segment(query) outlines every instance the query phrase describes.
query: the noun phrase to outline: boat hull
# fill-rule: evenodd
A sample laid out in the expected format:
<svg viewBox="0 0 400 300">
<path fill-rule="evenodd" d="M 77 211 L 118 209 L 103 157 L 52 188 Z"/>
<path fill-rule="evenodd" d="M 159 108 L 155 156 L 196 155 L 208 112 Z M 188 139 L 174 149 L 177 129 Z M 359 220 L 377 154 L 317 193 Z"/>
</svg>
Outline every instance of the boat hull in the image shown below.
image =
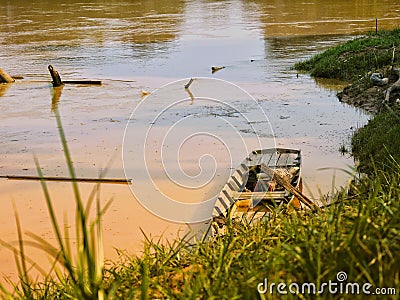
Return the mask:
<svg viewBox="0 0 400 300">
<path fill-rule="evenodd" d="M 261 165 L 267 166 L 273 172 L 280 172 L 290 183 L 294 187 L 301 190 L 302 186 L 301 175 L 301 150 L 282 148 L 270 148 L 268 149 L 254 150 L 249 154 L 232 174 L 218 196 L 213 211 L 213 220 L 217 220 L 218 225 L 228 218 L 233 219 L 246 217 L 251 219 L 258 218 L 272 211 L 277 207 L 285 205 L 296 208 L 301 208 L 300 201 L 281 186 L 275 182 L 273 176 L 264 173 L 261 169 Z"/>
</svg>

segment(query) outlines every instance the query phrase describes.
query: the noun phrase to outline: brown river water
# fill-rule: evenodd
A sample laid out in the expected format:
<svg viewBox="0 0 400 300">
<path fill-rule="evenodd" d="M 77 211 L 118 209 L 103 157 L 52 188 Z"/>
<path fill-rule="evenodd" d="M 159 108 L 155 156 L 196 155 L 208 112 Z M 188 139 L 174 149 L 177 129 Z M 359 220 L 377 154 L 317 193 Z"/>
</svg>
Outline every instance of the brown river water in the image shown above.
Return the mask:
<svg viewBox="0 0 400 300">
<path fill-rule="evenodd" d="M 313 79 L 308 74 L 297 74 L 292 68 L 294 63 L 367 31 L 374 31 L 376 18 L 380 29 L 390 29 L 400 25 L 399 1 L 316 1 L 260 1 L 256 0 L 208 1 L 203 0 L 89 1 L 2 0 L 0 4 L 0 66 L 11 75 L 22 75 L 24 79 L 0 87 L 0 175 L 37 175 L 33 157 L 37 157 L 45 176 L 69 176 L 53 111 L 59 110 L 78 177 L 97 177 L 100 171 L 106 169 L 107 178 L 133 178 L 133 186 L 106 184 L 101 185 L 102 205 L 112 198 L 112 204 L 104 217 L 105 253 L 107 259 L 117 259 L 117 248 L 132 253 L 140 253 L 143 237 L 140 228 L 150 237 L 171 239 L 187 231 L 187 222 L 192 228 L 205 229 L 204 221 L 211 215 L 212 201 L 235 166 L 254 148 L 275 146 L 301 148 L 303 156 L 303 175 L 307 194 L 315 199 L 346 184 L 349 178 L 347 173 L 337 169 L 351 170 L 354 163 L 351 158 L 338 154 L 340 144 L 348 147 L 350 134 L 368 120 L 368 115 L 352 107 L 339 103 L 335 95 L 344 83 Z M 12 244 L 17 240 L 13 208 L 14 201 L 24 230 L 33 232 L 55 244 L 54 237 L 40 183 L 32 181 L 15 181 L 0 179 L 0 238 Z M 51 181 L 48 185 L 60 223 L 65 218 L 73 226 L 75 207 L 71 184 Z M 59 71 L 64 80 L 102 80 L 102 86 L 80 85 L 67 85 L 56 91 L 52 89 L 47 67 L 50 63 Z M 16 279 L 16 269 L 11 251 L 0 246 L 0 274 Z M 40 250 L 29 247 L 27 255 L 44 267 L 48 257 Z M 79 183 L 82 198 L 87 199 L 94 184 Z M 190 78 L 195 78 L 190 88 L 191 96 L 183 87 Z M 212 75 L 211 66 L 226 66 Z M 146 98 L 142 98 L 142 90 L 153 92 Z"/>
</svg>

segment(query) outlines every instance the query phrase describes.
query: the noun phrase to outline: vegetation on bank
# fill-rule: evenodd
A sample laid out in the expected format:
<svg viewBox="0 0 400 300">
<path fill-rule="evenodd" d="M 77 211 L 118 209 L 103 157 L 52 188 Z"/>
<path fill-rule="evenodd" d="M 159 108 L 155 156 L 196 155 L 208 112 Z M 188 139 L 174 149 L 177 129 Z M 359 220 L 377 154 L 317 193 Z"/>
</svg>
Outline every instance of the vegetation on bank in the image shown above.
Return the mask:
<svg viewBox="0 0 400 300">
<path fill-rule="evenodd" d="M 362 37 L 358 37 L 343 44 L 328 49 L 322 53 L 316 55 L 305 61 L 296 63 L 295 68 L 300 71 L 308 72 L 315 77 L 334 78 L 346 81 L 355 81 L 369 72 L 379 70 L 384 67 L 400 63 L 400 57 L 396 51 L 393 58 L 393 51 L 400 46 L 400 28 L 389 31 L 385 30 L 377 33 L 369 33 Z"/>
<path fill-rule="evenodd" d="M 372 118 L 365 127 L 359 129 L 354 135 L 351 142 L 353 155 L 360 162 L 359 170 L 368 174 L 373 174 L 377 170 L 375 169 L 384 170 L 391 173 L 394 162 L 400 162 L 400 110 L 386 108 L 383 112 Z"/>
<path fill-rule="evenodd" d="M 383 87 L 374 87 L 369 79 L 369 75 L 374 72 L 380 72 L 389 78 L 391 83 L 397 80 L 398 76 L 393 78 L 393 72 L 389 72 L 392 67 L 396 68 L 400 67 L 400 55 L 398 49 L 400 45 L 400 28 L 389 31 L 380 31 L 376 34 L 372 33 L 354 39 L 343 44 L 329 49 L 303 62 L 299 62 L 294 66 L 299 70 L 308 71 L 314 76 L 342 79 L 352 82 L 351 86 L 345 88 L 340 97 L 346 98 L 346 102 L 363 108 L 368 108 L 379 113 L 371 118 L 366 126 L 356 131 L 352 138 L 352 154 L 359 162 L 361 171 L 373 175 L 376 169 L 390 171 L 393 160 L 400 162 L 400 111 L 395 100 L 398 96 L 398 92 L 390 94 L 393 99 L 389 101 L 388 106 L 382 105 L 385 89 L 389 86 Z"/>
</svg>

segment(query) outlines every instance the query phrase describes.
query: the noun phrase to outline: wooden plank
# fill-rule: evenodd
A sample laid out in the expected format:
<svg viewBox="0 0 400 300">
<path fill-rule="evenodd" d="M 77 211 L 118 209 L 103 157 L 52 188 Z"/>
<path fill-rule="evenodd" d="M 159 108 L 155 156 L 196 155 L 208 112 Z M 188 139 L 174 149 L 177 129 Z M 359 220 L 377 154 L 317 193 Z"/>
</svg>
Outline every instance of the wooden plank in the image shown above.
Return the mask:
<svg viewBox="0 0 400 300">
<path fill-rule="evenodd" d="M 63 81 L 64 84 L 78 84 L 95 85 L 102 85 L 102 81 L 96 80 L 70 80 L 66 81 Z"/>
<path fill-rule="evenodd" d="M 58 177 L 52 177 L 28 176 L 4 175 L 0 175 L 0 178 L 3 178 L 11 180 L 39 180 L 52 181 L 71 182 L 75 181 L 77 182 L 98 183 L 103 183 L 124 184 L 131 184 L 132 179 L 124 179 L 96 178 L 80 178 Z"/>
<path fill-rule="evenodd" d="M 284 200 L 287 193 L 283 192 L 237 192 L 234 196 L 235 201 L 236 200 L 245 200 L 247 199 L 264 200 L 279 199 Z"/>
</svg>

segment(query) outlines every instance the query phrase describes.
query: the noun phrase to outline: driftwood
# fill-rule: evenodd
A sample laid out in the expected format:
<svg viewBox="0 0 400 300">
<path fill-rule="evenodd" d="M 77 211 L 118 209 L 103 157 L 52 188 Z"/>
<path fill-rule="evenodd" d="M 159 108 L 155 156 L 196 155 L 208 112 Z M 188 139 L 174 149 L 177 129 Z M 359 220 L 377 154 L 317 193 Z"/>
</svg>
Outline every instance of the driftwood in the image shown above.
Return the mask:
<svg viewBox="0 0 400 300">
<path fill-rule="evenodd" d="M 391 85 L 387 90 L 386 93 L 385 98 L 381 104 L 379 109 L 380 111 L 380 109 L 384 103 L 388 103 L 389 101 L 390 96 L 391 92 L 398 90 L 400 90 L 400 69 L 393 69 L 393 72 L 398 76 L 398 80 Z"/>
<path fill-rule="evenodd" d="M 53 82 L 52 80 L 53 87 L 63 86 L 63 83 L 59 74 L 53 67 L 54 66 L 50 65 L 49 64 L 48 69 L 51 75 Z"/>
<path fill-rule="evenodd" d="M 48 68 L 51 75 L 53 82 L 52 80 L 53 87 L 57 87 L 61 86 L 65 84 L 77 84 L 96 85 L 101 85 L 102 83 L 102 81 L 96 80 L 70 80 L 62 81 L 60 76 L 58 72 L 55 70 L 53 66 L 49 65 Z"/>
<path fill-rule="evenodd" d="M 63 81 L 64 84 L 79 84 L 96 85 L 102 85 L 102 81 L 96 80 L 72 80 L 68 81 Z"/>
<path fill-rule="evenodd" d="M 318 206 L 312 201 L 297 189 L 293 186 L 290 183 L 287 179 L 286 179 L 280 174 L 266 165 L 265 164 L 261 164 L 261 170 L 272 177 L 272 175 L 275 181 L 282 186 L 289 192 L 296 197 L 308 207 L 313 210 L 320 210 L 320 207 Z"/>
<path fill-rule="evenodd" d="M 0 67 L 0 83 L 11 83 L 15 82 L 14 78 L 11 77 L 13 76 L 11 76 L 6 72 L 2 69 Z"/>
<path fill-rule="evenodd" d="M 214 74 L 216 72 L 225 68 L 225 66 L 214 66 L 212 67 L 211 68 L 212 74 Z"/>
<path fill-rule="evenodd" d="M 185 89 L 189 89 L 190 85 L 193 83 L 194 79 L 192 78 L 191 78 L 188 83 L 184 86 Z"/>
<path fill-rule="evenodd" d="M 40 180 L 51 181 L 72 182 L 77 182 L 98 183 L 102 183 L 123 184 L 131 184 L 132 179 L 120 179 L 98 178 L 80 178 L 58 177 L 50 177 L 30 176 L 26 176 L 6 175 L 0 175 L 0 178 L 3 178 L 11 180 Z"/>
</svg>

